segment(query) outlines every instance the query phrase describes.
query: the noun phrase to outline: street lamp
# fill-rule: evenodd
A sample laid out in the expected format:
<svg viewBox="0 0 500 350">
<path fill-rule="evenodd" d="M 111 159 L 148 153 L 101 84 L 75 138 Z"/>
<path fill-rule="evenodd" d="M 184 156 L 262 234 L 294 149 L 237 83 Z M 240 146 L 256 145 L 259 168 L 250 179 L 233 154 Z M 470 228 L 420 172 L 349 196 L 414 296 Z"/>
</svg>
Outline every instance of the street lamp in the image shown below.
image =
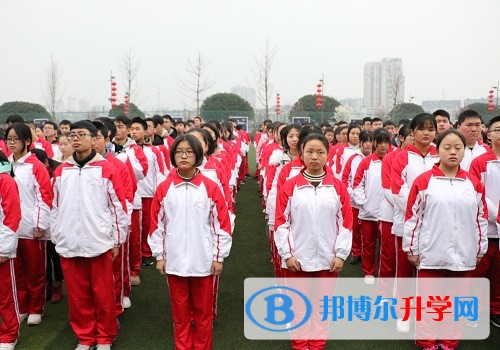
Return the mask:
<svg viewBox="0 0 500 350">
<path fill-rule="evenodd" d="M 497 84 L 497 86 L 492 86 L 492 88 L 496 90 L 496 107 L 499 108 L 500 108 L 499 101 L 499 90 L 498 92 L 500 85 L 500 81 L 498 81 Z"/>
</svg>

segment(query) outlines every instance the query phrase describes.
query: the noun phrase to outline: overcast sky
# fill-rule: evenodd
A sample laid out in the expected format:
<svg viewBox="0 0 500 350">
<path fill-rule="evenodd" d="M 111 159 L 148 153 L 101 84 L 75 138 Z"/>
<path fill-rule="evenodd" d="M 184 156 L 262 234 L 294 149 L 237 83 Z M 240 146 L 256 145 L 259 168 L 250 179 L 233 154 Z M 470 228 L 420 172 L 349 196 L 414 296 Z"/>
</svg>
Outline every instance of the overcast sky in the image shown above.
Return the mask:
<svg viewBox="0 0 500 350">
<path fill-rule="evenodd" d="M 405 100 L 415 95 L 414 103 L 432 99 L 457 99 L 486 97 L 489 88 L 500 80 L 500 1 L 496 0 L 365 0 L 359 1 L 205 0 L 148 0 L 134 1 L 96 0 L 74 1 L 1 0 L 0 8 L 0 104 L 8 101 L 21 100 L 45 104 L 42 91 L 51 54 L 58 61 L 63 72 L 64 100 L 69 96 L 88 100 L 92 106 L 108 104 L 110 70 L 117 75 L 120 99 L 124 91 L 120 63 L 126 51 L 132 49 L 140 65 L 138 78 L 140 109 L 151 110 L 158 107 L 158 89 L 161 93 L 160 107 L 169 109 L 191 107 L 195 104 L 180 92 L 179 81 L 187 78 L 186 68 L 188 60 L 195 61 L 199 52 L 208 65 L 207 73 L 214 86 L 206 93 L 228 92 L 235 85 L 255 86 L 252 70 L 256 56 L 268 40 L 277 49 L 271 72 L 271 82 L 282 97 L 282 104 L 293 103 L 303 95 L 315 93 L 315 85 L 324 73 L 326 94 L 338 98 L 363 98 L 363 67 L 366 62 L 379 61 L 385 57 L 401 57 L 406 81 Z"/>
</svg>

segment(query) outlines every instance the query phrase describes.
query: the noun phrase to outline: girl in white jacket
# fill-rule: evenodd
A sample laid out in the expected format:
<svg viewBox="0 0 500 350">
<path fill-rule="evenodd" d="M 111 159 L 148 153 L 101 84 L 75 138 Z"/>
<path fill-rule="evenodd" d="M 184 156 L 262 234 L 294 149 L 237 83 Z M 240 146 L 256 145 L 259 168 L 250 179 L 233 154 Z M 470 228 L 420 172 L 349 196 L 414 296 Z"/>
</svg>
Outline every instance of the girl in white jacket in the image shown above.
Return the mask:
<svg viewBox="0 0 500 350">
<path fill-rule="evenodd" d="M 475 269 L 487 249 L 487 216 L 484 187 L 477 178 L 460 168 L 460 163 L 464 157 L 465 139 L 460 133 L 454 130 L 448 130 L 440 135 L 436 141 L 440 162 L 430 170 L 417 177 L 411 187 L 408 200 L 403 239 L 403 250 L 408 256 L 408 261 L 418 269 L 417 278 L 439 277 L 439 278 L 468 276 L 468 272 Z M 439 322 L 432 325 L 421 321 L 417 327 L 417 345 L 425 349 L 434 349 L 438 343 L 445 350 L 454 349 L 458 344 L 458 340 L 439 339 Z M 437 292 L 424 290 L 420 285 L 418 294 Z M 428 336 L 427 340 L 422 339 L 423 335 Z"/>
<path fill-rule="evenodd" d="M 9 159 L 12 163 L 14 178 L 18 185 L 21 202 L 22 217 L 18 231 L 19 241 L 15 263 L 15 270 L 21 320 L 28 318 L 27 325 L 36 325 L 42 323 L 42 316 L 45 303 L 46 281 L 46 242 L 50 237 L 49 230 L 50 216 L 53 194 L 48 171 L 44 165 L 29 150 L 31 143 L 31 130 L 27 125 L 20 123 L 15 123 L 6 130 L 8 146 L 12 153 Z"/>
<path fill-rule="evenodd" d="M 228 257 L 232 242 L 230 221 L 225 199 L 217 184 L 203 175 L 197 168 L 203 161 L 203 150 L 199 141 L 192 135 L 180 135 L 176 139 L 170 151 L 172 165 L 177 168 L 172 170 L 167 178 L 156 190 L 151 209 L 152 219 L 150 235 L 148 241 L 157 262 L 156 267 L 162 275 L 166 274 L 171 299 L 174 328 L 174 341 L 176 349 L 212 349 L 213 293 L 214 276 L 218 276 L 222 271 L 224 258 Z M 192 330 L 191 320 L 195 322 Z"/>
<path fill-rule="evenodd" d="M 301 155 L 306 166 L 298 175 L 288 180 L 279 190 L 276 207 L 275 240 L 278 251 L 282 259 L 283 267 L 287 268 L 286 277 L 291 278 L 299 277 L 320 278 L 312 289 L 322 294 L 326 291 L 319 286 L 322 278 L 326 277 L 330 284 L 338 276 L 343 267 L 345 260 L 350 253 L 352 238 L 352 214 L 349 197 L 344 185 L 325 166 L 329 149 L 328 141 L 323 135 L 314 133 L 307 136 L 301 144 Z M 292 349 L 323 349 L 326 343 L 325 325 L 313 316 L 309 326 L 305 325 L 292 334 Z M 299 313 L 304 310 L 295 310 Z"/>
</svg>

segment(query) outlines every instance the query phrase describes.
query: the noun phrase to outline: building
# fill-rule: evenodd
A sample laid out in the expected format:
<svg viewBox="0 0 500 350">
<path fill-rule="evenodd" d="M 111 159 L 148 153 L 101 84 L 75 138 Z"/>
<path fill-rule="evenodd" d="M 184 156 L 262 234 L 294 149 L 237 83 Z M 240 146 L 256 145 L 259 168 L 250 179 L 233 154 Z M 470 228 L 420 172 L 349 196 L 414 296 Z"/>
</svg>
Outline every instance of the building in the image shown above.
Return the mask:
<svg viewBox="0 0 500 350">
<path fill-rule="evenodd" d="M 231 93 L 235 94 L 239 96 L 245 100 L 254 108 L 256 107 L 256 96 L 255 91 L 253 88 L 240 86 L 236 86 L 231 88 Z"/>
<path fill-rule="evenodd" d="M 488 99 L 486 98 L 481 98 L 473 99 L 467 98 L 469 99 L 464 99 L 464 107 L 465 107 L 474 103 L 481 103 L 488 104 Z"/>
<path fill-rule="evenodd" d="M 355 113 L 359 113 L 360 112 L 364 105 L 364 101 L 363 99 L 347 98 L 349 99 L 345 99 L 339 100 L 339 103 L 344 106 L 348 108 L 353 112 Z"/>
<path fill-rule="evenodd" d="M 431 113 L 439 109 L 442 109 L 447 111 L 451 114 L 456 111 L 460 110 L 461 106 L 461 101 L 459 100 L 426 100 L 422 101 L 422 107 L 426 112 Z"/>
<path fill-rule="evenodd" d="M 395 104 L 404 103 L 404 77 L 402 67 L 402 62 L 401 58 L 385 58 L 380 62 L 370 62 L 365 64 L 364 71 L 364 107 L 378 109 L 391 110 Z"/>
</svg>

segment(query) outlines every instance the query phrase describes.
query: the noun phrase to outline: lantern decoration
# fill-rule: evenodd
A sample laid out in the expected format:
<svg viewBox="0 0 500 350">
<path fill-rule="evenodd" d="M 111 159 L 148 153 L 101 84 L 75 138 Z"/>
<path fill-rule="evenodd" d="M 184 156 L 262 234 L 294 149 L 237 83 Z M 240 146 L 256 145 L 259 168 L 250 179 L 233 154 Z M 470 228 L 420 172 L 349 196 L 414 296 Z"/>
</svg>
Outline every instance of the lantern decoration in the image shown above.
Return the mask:
<svg viewBox="0 0 500 350">
<path fill-rule="evenodd" d="M 489 112 L 493 112 L 494 108 L 494 94 L 493 96 L 494 90 L 492 89 L 489 90 L 488 101 L 488 110 Z"/>
<path fill-rule="evenodd" d="M 278 119 L 281 111 L 280 106 L 280 97 L 279 92 L 276 96 L 276 107 L 275 111 L 277 116 Z"/>
<path fill-rule="evenodd" d="M 124 115 L 127 116 L 128 116 L 129 112 L 129 95 L 127 94 L 125 94 L 124 99 Z"/>
<path fill-rule="evenodd" d="M 116 83 L 114 80 L 114 77 L 111 77 L 111 98 L 110 98 L 112 109 L 116 108 L 117 106 L 116 100 L 117 102 L 116 95 L 117 95 L 116 90 L 117 90 Z"/>
<path fill-rule="evenodd" d="M 316 98 L 316 106 L 319 111 L 320 109 L 321 111 L 323 102 L 322 99 L 322 89 L 323 85 L 321 80 L 320 79 L 320 83 L 317 84 L 317 88 L 316 93 L 317 91 Z"/>
</svg>

